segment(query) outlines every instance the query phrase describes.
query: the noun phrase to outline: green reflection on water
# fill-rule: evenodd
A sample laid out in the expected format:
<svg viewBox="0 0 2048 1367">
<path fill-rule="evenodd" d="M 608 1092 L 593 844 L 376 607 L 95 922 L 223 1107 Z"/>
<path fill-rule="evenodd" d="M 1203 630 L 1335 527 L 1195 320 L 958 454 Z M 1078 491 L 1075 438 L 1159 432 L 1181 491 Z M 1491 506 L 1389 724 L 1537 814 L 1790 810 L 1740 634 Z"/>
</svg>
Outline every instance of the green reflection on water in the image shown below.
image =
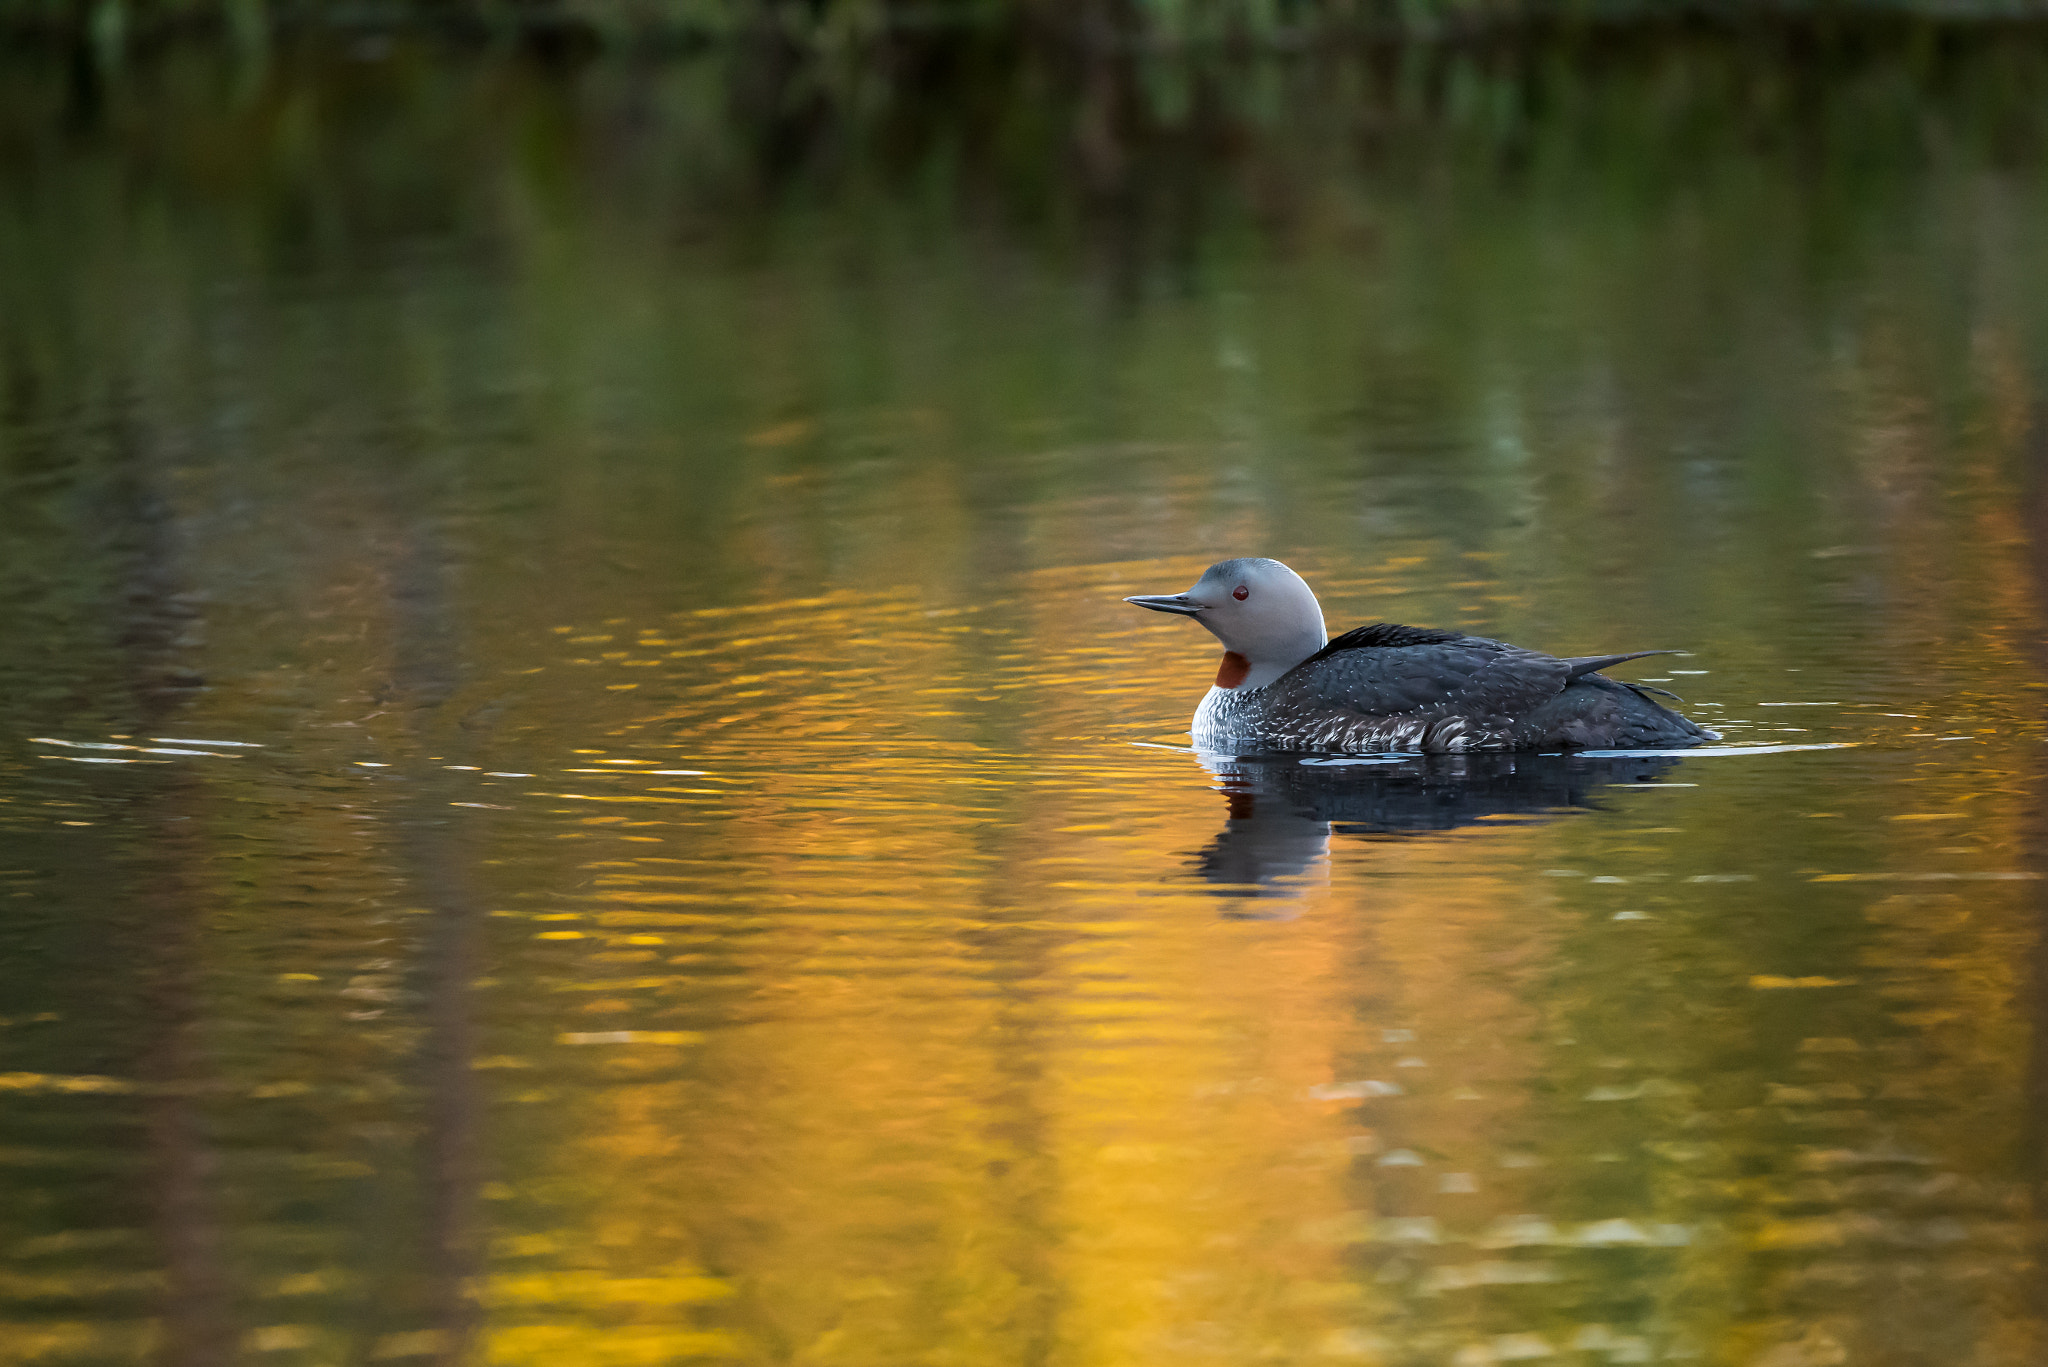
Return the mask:
<svg viewBox="0 0 2048 1367">
<path fill-rule="evenodd" d="M 1954 73 L 1873 59 L 1824 83 L 1705 46 L 1590 79 L 1445 63 L 1419 91 L 1382 72 L 1267 67 L 1219 109 L 1072 147 L 1072 106 L 1006 103 L 953 148 L 911 109 L 900 145 L 843 109 L 795 162 L 737 137 L 715 64 L 541 74 L 510 62 L 287 63 L 253 102 L 204 60 L 174 53 L 60 127 L 64 73 L 19 73 L 0 188 L 0 480 L 0 775 L 2 1360 L 971 1362 L 1436 1361 L 2021 1362 L 2039 1353 L 2034 1187 L 2041 635 L 2027 545 L 2043 335 L 2038 129 L 2000 101 L 2030 69 L 2025 51 L 1980 51 Z M 1235 552 L 1278 553 L 1309 575 L 1336 626 L 1374 617 L 1467 627 L 1566 652 L 1686 646 L 1640 668 L 1740 742 L 1854 742 L 1855 750 L 1693 760 L 1477 797 L 1471 773 L 1412 801 L 1387 779 L 1220 778 L 1171 748 L 1214 664 L 1197 633 L 1122 606 Z"/>
</svg>

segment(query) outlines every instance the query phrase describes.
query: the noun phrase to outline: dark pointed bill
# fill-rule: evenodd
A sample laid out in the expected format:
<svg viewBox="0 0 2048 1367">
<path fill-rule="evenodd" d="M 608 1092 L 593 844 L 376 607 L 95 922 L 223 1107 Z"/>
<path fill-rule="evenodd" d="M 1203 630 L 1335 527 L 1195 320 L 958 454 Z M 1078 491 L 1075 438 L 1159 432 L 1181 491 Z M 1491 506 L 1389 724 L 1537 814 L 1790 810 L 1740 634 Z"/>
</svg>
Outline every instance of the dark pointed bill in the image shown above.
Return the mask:
<svg viewBox="0 0 2048 1367">
<path fill-rule="evenodd" d="M 1124 601 L 1150 610 L 1183 615 L 1193 615 L 1203 610 L 1202 606 L 1192 600 L 1185 594 L 1127 597 Z"/>
</svg>

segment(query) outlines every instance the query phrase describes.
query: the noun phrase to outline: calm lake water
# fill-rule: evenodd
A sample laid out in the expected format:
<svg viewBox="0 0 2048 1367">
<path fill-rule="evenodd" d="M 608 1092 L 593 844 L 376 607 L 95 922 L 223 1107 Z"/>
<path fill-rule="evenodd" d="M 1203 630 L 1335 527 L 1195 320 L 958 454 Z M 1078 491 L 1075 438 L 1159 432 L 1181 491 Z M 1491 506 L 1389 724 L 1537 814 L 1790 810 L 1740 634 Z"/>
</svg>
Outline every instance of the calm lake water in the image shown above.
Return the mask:
<svg viewBox="0 0 2048 1367">
<path fill-rule="evenodd" d="M 1250 83 L 1230 141 L 1134 139 L 1031 178 L 933 138 L 899 157 L 885 139 L 800 166 L 736 137 L 696 66 L 547 74 L 378 49 L 294 73 L 169 62 L 102 89 L 61 68 L 8 77 L 0 255 L 0 1364 L 1101 1364 L 1381 1363 L 2026 1364 L 2044 1352 L 2048 658 L 2030 536 L 2048 444 L 2048 191 L 2027 136 L 1871 74 L 1814 107 L 1651 74 L 1537 119 L 1471 72 L 1359 134 L 1318 85 Z M 1194 756 L 1185 727 L 1215 665 L 1205 633 L 1123 605 L 1237 553 L 1283 557 L 1317 587 L 1334 630 L 1375 619 L 1461 627 L 1564 653 L 1683 648 L 1617 671 L 1671 689 L 1734 745 L 1848 747 L 1658 759 L 1323 765 Z"/>
</svg>

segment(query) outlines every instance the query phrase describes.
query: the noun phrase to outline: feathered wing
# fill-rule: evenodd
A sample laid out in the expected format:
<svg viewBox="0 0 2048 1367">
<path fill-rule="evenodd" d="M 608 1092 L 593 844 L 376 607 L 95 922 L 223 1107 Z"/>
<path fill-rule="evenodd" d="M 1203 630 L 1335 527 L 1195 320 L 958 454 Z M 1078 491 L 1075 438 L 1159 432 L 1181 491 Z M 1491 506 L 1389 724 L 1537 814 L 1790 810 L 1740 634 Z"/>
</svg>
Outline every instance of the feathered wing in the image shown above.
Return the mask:
<svg viewBox="0 0 2048 1367">
<path fill-rule="evenodd" d="M 1559 658 L 1487 638 L 1382 623 L 1356 629 L 1341 636 L 1260 692 L 1258 740 L 1285 749 L 1459 751 L 1693 744 L 1712 735 L 1658 704 L 1639 686 L 1608 679 L 1597 671 L 1638 655 Z"/>
<path fill-rule="evenodd" d="M 1477 732 L 1499 729 L 1559 694 L 1570 678 L 1570 667 L 1561 659 L 1492 640 L 1455 633 L 1377 624 L 1345 634 L 1272 685 L 1274 689 L 1324 708 L 1343 708 L 1364 717 L 1403 717 L 1425 722 L 1455 715 Z"/>
</svg>

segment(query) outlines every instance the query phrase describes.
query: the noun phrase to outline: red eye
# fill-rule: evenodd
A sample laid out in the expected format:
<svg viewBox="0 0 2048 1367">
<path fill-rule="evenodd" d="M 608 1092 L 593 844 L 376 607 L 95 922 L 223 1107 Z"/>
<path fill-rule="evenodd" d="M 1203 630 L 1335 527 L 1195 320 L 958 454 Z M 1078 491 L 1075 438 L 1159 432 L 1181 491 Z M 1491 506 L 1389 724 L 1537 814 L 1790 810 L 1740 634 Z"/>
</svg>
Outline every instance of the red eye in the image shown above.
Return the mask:
<svg viewBox="0 0 2048 1367">
<path fill-rule="evenodd" d="M 1242 601 L 1249 597 L 1249 588 L 1241 584 L 1233 590 L 1233 596 L 1236 600 Z"/>
</svg>

